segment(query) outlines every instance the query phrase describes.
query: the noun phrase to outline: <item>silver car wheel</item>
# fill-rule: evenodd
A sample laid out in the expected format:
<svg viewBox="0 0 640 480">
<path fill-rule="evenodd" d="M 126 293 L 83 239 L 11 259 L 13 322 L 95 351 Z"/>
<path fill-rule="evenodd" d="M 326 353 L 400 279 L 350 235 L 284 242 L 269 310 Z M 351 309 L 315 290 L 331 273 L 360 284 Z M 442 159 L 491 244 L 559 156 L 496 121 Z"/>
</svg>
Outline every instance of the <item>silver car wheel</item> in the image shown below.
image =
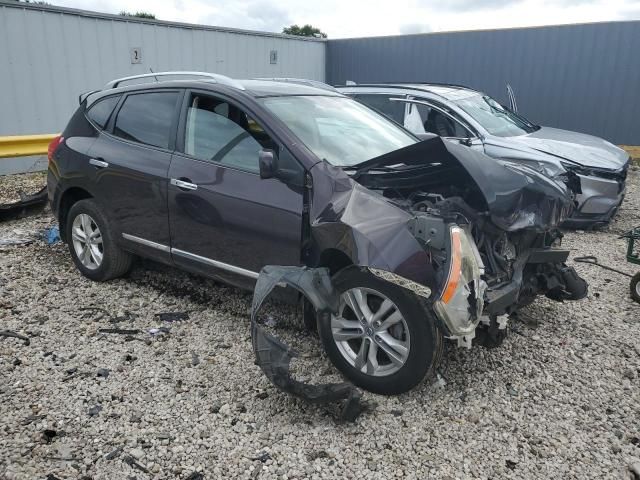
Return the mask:
<svg viewBox="0 0 640 480">
<path fill-rule="evenodd" d="M 86 214 L 80 214 L 73 219 L 72 230 L 72 239 L 74 250 L 78 259 L 79 259 L 83 266 L 90 270 L 94 270 L 100 267 L 103 259 L 104 250 L 101 232 L 92 217 Z"/>
<path fill-rule="evenodd" d="M 332 316 L 331 327 L 333 338 L 340 353 L 350 365 L 365 374 L 375 376 L 385 376 L 393 374 L 400 370 L 408 359 L 410 348 L 410 335 L 407 323 L 395 303 L 378 291 L 368 288 L 352 288 L 341 295 L 338 316 Z"/>
<path fill-rule="evenodd" d="M 636 282 L 635 288 L 636 294 L 639 298 L 640 296 L 640 282 L 639 282 L 637 284 Z"/>
</svg>

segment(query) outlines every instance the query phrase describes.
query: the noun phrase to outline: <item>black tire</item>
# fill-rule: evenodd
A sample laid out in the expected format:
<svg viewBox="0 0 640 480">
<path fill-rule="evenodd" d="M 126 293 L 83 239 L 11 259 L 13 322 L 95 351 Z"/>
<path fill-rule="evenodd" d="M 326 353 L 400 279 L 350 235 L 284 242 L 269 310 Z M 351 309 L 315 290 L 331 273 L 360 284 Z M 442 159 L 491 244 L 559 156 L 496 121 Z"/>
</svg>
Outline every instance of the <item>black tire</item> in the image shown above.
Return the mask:
<svg viewBox="0 0 640 480">
<path fill-rule="evenodd" d="M 340 351 L 333 337 L 330 318 L 318 318 L 318 330 L 325 350 L 330 359 L 342 374 L 356 385 L 371 392 L 386 395 L 400 394 L 408 391 L 422 381 L 425 376 L 436 368 L 440 358 L 443 344 L 442 335 L 436 325 L 433 315 L 424 308 L 416 296 L 404 289 L 374 275 L 364 269 L 350 267 L 337 273 L 332 280 L 335 287 L 340 294 L 354 288 L 365 288 L 374 290 L 382 294 L 394 303 L 404 318 L 409 332 L 409 352 L 405 363 L 394 373 L 384 376 L 373 376 L 358 370 L 348 362 Z"/>
<path fill-rule="evenodd" d="M 630 288 L 631 297 L 635 302 L 640 303 L 640 271 L 633 276 L 631 281 Z"/>
<path fill-rule="evenodd" d="M 85 199 L 77 202 L 72 206 L 68 214 L 66 225 L 66 240 L 74 263 L 78 269 L 83 275 L 92 280 L 102 282 L 122 276 L 130 270 L 133 260 L 133 256 L 129 253 L 124 251 L 116 245 L 108 219 L 102 212 L 96 202 L 91 199 Z M 74 220 L 81 214 L 89 215 L 100 231 L 102 239 L 102 260 L 100 264 L 97 268 L 91 269 L 87 268 L 82 262 L 78 256 L 74 247 L 73 236 L 72 232 Z"/>
</svg>

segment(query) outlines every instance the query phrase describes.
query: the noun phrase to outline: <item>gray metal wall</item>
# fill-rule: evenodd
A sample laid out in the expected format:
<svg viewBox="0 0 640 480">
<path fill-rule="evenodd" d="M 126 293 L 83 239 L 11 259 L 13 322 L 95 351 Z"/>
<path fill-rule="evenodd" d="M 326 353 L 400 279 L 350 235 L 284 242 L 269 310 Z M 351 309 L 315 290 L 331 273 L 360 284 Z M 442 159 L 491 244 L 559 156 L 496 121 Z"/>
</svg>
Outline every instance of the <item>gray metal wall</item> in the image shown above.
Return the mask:
<svg viewBox="0 0 640 480">
<path fill-rule="evenodd" d="M 134 19 L 64 8 L 24 4 L 0 0 L 0 136 L 60 132 L 79 103 L 77 94 L 102 87 L 110 79 L 140 73 L 168 70 L 193 70 L 219 73 L 238 78 L 285 76 L 324 80 L 325 58 L 325 42 L 321 40 L 211 27 Z M 42 162 L 35 164 L 33 158 L 0 161 L 0 174 L 42 168 Z M 130 48 L 140 47 L 142 63 L 132 64 Z M 271 50 L 277 50 L 277 64 L 270 64 Z"/>
<path fill-rule="evenodd" d="M 516 94 L 519 111 L 536 123 L 594 134 L 618 144 L 640 145 L 640 121 L 636 118 L 640 113 L 640 22 L 609 22 L 594 24 L 483 31 L 458 32 L 339 40 L 329 41 L 327 47 L 327 81 L 333 84 L 342 84 L 349 79 L 358 83 L 375 82 L 439 82 L 460 83 L 481 90 L 503 101 L 507 101 L 505 83 L 510 82 Z"/>
</svg>

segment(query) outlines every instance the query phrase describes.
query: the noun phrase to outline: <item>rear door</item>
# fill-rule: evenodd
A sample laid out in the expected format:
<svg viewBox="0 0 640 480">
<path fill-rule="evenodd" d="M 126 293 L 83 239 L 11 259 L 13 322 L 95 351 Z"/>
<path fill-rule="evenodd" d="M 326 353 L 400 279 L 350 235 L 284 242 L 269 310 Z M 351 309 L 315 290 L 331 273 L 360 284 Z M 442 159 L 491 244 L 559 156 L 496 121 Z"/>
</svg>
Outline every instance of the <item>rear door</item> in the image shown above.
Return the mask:
<svg viewBox="0 0 640 480">
<path fill-rule="evenodd" d="M 170 167 L 169 208 L 173 259 L 176 264 L 211 275 L 242 286 L 251 286 L 261 268 L 266 264 L 301 265 L 301 248 L 303 193 L 302 180 L 304 171 L 294 158 L 244 109 L 232 100 L 205 92 L 193 91 L 185 96 L 178 143 L 179 147 L 174 156 Z M 294 173 L 288 182 L 274 178 L 262 179 L 259 174 L 258 155 L 261 149 L 275 150 L 281 166 Z"/>
<path fill-rule="evenodd" d="M 97 200 L 114 224 L 116 237 L 129 249 L 163 261 L 171 261 L 167 200 L 167 176 L 175 141 L 175 132 L 183 91 L 156 89 L 152 91 L 133 92 L 123 96 L 111 117 L 108 126 L 99 136 L 90 151 L 90 161 L 95 173 L 94 181 Z"/>
</svg>

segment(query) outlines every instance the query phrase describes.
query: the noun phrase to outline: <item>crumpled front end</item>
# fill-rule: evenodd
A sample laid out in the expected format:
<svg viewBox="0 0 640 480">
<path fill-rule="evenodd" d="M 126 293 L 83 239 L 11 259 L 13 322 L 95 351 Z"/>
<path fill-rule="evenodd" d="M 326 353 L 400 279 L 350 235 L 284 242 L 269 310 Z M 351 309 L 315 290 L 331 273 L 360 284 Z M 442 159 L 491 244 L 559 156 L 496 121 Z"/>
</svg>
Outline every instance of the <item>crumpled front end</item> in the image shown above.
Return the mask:
<svg viewBox="0 0 640 480">
<path fill-rule="evenodd" d="M 572 214 L 574 206 L 572 196 L 563 182 L 555 181 L 524 165 L 491 159 L 473 150 L 434 139 L 393 152 L 368 162 L 368 168 L 362 169 L 354 175 L 358 182 L 388 199 L 411 216 L 410 230 L 426 252 L 432 266 L 432 276 L 437 294 L 432 297 L 433 307 L 451 337 L 465 338 L 467 346 L 479 321 L 495 324 L 497 317 L 514 313 L 540 295 L 559 300 L 578 300 L 586 295 L 587 285 L 572 268 L 564 265 L 570 251 L 559 249 L 562 235 L 557 226 Z M 446 244 L 445 255 L 434 256 L 432 250 Z"/>
<path fill-rule="evenodd" d="M 359 184 L 345 176 L 342 171 L 324 163 L 314 168 L 332 170 L 317 177 L 332 179 L 326 184 L 314 184 L 314 197 L 308 250 L 312 255 L 327 251 L 342 252 L 358 266 L 367 267 L 371 273 L 415 293 L 429 309 L 435 311 L 444 332 L 454 336 L 467 335 L 476 328 L 483 310 L 486 284 L 482 278 L 484 267 L 470 232 L 460 227 L 453 217 L 445 218 L 436 211 L 428 212 L 415 211 Z M 308 265 L 322 264 L 322 258 L 309 256 Z M 330 198 L 325 202 L 320 202 L 318 198 Z"/>
</svg>

